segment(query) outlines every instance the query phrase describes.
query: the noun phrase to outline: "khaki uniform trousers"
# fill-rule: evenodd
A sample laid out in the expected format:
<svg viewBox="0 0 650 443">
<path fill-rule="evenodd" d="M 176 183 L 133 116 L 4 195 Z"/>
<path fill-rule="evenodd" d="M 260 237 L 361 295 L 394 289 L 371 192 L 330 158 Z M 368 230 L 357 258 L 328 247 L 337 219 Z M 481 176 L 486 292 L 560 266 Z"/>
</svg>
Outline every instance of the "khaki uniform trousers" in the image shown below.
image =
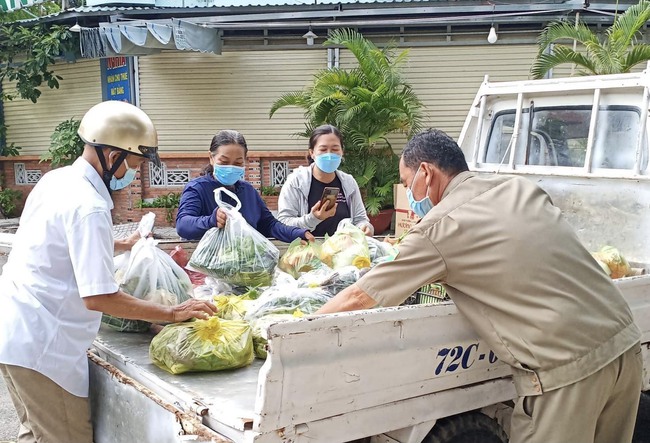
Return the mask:
<svg viewBox="0 0 650 443">
<path fill-rule="evenodd" d="M 0 370 L 6 383 L 9 393 L 21 423 L 18 439 L 18 443 L 93 443 L 93 434 L 90 416 L 90 405 L 87 397 L 77 397 L 67 391 L 45 376 L 36 371 L 18 366 L 0 364 Z"/>
<path fill-rule="evenodd" d="M 642 360 L 640 346 L 637 344 L 602 369 L 585 379 L 565 387 L 547 392 L 539 396 L 519 397 L 512 416 L 510 439 L 510 443 L 628 443 L 632 441 L 640 395 L 642 380 Z"/>
</svg>

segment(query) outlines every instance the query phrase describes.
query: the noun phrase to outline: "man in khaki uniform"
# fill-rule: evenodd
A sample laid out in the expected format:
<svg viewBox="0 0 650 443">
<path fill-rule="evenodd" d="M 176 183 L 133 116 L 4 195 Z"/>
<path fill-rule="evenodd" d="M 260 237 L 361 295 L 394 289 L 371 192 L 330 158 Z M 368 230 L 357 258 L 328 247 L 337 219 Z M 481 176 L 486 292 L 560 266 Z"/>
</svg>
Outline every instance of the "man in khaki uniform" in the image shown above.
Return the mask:
<svg viewBox="0 0 650 443">
<path fill-rule="evenodd" d="M 620 292 L 591 256 L 545 192 L 527 178 L 496 175 L 482 176 L 469 172 L 461 150 L 454 141 L 441 131 L 431 130 L 415 136 L 404 149 L 400 163 L 401 182 L 408 188 L 411 206 L 424 219 L 404 238 L 395 261 L 378 265 L 355 284 L 332 299 L 317 313 L 327 313 L 397 305 L 423 285 L 434 282 L 442 283 L 457 306 L 500 359 L 512 367 L 518 398 L 513 415 L 510 436 L 512 442 L 567 443 L 624 443 L 632 439 L 641 386 L 640 332 L 633 320 L 630 309 Z"/>
</svg>

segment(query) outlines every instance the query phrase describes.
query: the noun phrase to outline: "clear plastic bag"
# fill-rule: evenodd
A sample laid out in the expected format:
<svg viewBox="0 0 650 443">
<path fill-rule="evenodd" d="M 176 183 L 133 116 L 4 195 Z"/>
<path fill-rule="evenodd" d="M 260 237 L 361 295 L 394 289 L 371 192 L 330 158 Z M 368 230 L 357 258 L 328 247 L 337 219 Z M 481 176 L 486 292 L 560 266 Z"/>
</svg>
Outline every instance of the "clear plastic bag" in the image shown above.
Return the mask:
<svg viewBox="0 0 650 443">
<path fill-rule="evenodd" d="M 253 342 L 255 357 L 262 359 L 267 358 L 267 349 L 266 349 L 268 341 L 265 335 L 265 332 L 271 324 L 287 321 L 294 321 L 304 316 L 300 311 L 297 311 L 292 314 L 273 314 L 262 317 L 256 320 L 251 323 Z"/>
<path fill-rule="evenodd" d="M 137 298 L 169 306 L 177 305 L 191 298 L 193 290 L 189 277 L 181 267 L 177 265 L 171 257 L 156 246 L 156 241 L 152 238 L 141 238 L 133 247 L 130 253 L 128 262 L 116 271 L 116 278 L 121 290 Z M 102 321 L 118 331 L 127 332 L 142 332 L 149 329 L 150 323 L 145 321 L 123 319 L 104 314 Z"/>
<path fill-rule="evenodd" d="M 278 262 L 279 251 L 271 242 L 250 225 L 246 221 L 238 211 L 241 205 L 235 194 L 223 188 L 217 188 L 215 192 L 215 199 L 219 207 L 225 210 L 227 214 L 227 220 L 224 229 L 212 228 L 206 232 L 191 257 L 189 266 L 193 269 L 236 286 L 267 286 L 271 283 L 274 271 Z M 221 192 L 226 193 L 237 202 L 237 206 L 233 207 L 222 201 L 220 197 Z"/>
<path fill-rule="evenodd" d="M 174 374 L 189 372 L 214 371 L 237 368 L 249 365 L 254 358 L 251 327 L 248 323 L 240 320 L 223 320 L 215 316 L 208 319 L 167 325 L 151 341 L 149 354 L 152 361 L 157 366 Z"/>
<path fill-rule="evenodd" d="M 295 239 L 289 246 L 287 250 L 282 256 L 279 261 L 278 267 L 283 271 L 289 274 L 296 279 L 303 273 L 311 271 L 325 266 L 320 257 L 320 245 L 316 242 L 309 242 L 305 243 L 300 239 Z"/>
<path fill-rule="evenodd" d="M 294 286 L 280 286 L 267 288 L 249 309 L 245 317 L 248 322 L 271 314 L 292 314 L 298 310 L 304 314 L 313 314 L 331 298 L 331 295 L 319 288 L 297 288 Z"/>
<path fill-rule="evenodd" d="M 394 259 L 398 252 L 396 247 L 387 242 L 378 240 L 374 238 L 370 237 L 366 237 L 366 242 L 367 240 L 369 250 L 371 263 L 371 267 L 373 267 L 380 263 Z"/>
<path fill-rule="evenodd" d="M 344 219 L 339 224 L 335 233 L 330 237 L 326 238 L 321 248 L 321 258 L 323 262 L 333 269 L 351 265 L 361 269 L 371 267 L 370 255 L 365 234 L 357 227 L 352 224 L 349 219 Z"/>
<path fill-rule="evenodd" d="M 344 289 L 357 282 L 370 268 L 359 269 L 354 266 L 346 266 L 336 270 L 328 269 L 318 269 L 302 275 L 298 280 L 298 287 L 305 288 L 319 288 L 325 291 L 332 296 L 336 295 Z"/>
</svg>

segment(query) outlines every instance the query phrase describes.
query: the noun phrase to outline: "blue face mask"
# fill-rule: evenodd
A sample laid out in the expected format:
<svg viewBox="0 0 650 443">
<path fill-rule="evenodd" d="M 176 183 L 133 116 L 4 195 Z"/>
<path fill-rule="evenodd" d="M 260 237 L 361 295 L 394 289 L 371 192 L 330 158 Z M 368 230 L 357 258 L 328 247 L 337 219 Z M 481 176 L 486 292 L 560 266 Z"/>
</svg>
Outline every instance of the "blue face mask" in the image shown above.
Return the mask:
<svg viewBox="0 0 650 443">
<path fill-rule="evenodd" d="M 322 171 L 326 173 L 332 173 L 336 171 L 341 164 L 342 156 L 338 154 L 332 153 L 327 153 L 315 156 L 315 162 L 317 167 Z"/>
<path fill-rule="evenodd" d="M 217 180 L 223 185 L 230 186 L 234 184 L 239 180 L 243 179 L 245 171 L 243 167 L 226 165 L 222 165 L 214 164 L 214 175 Z"/>
<path fill-rule="evenodd" d="M 111 190 L 115 191 L 120 190 L 127 187 L 128 185 L 132 183 L 136 176 L 136 169 L 129 168 L 129 167 L 125 159 L 124 163 L 127 169 L 123 177 L 118 180 L 114 175 L 111 179 L 109 186 Z"/>
<path fill-rule="evenodd" d="M 416 179 L 419 173 L 420 169 L 418 169 L 412 183 L 410 188 L 407 189 L 407 197 L 411 208 L 415 214 L 422 218 L 434 207 L 433 203 L 430 199 L 428 195 L 428 188 L 427 190 L 427 194 L 422 200 L 416 201 L 413 195 L 412 190 Z"/>
</svg>

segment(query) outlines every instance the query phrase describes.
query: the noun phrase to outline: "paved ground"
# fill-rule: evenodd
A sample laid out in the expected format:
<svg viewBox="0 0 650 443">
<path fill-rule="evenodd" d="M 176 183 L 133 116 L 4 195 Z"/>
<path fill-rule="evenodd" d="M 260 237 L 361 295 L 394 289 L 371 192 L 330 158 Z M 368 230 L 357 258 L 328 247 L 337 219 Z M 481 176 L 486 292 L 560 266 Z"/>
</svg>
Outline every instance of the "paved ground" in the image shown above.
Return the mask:
<svg viewBox="0 0 650 443">
<path fill-rule="evenodd" d="M 13 441 L 17 436 L 19 426 L 19 422 L 2 377 L 0 377 L 0 442 L 9 441 Z M 0 256 L 0 266 L 4 266 L 6 262 L 6 255 L 2 254 Z"/>
</svg>

